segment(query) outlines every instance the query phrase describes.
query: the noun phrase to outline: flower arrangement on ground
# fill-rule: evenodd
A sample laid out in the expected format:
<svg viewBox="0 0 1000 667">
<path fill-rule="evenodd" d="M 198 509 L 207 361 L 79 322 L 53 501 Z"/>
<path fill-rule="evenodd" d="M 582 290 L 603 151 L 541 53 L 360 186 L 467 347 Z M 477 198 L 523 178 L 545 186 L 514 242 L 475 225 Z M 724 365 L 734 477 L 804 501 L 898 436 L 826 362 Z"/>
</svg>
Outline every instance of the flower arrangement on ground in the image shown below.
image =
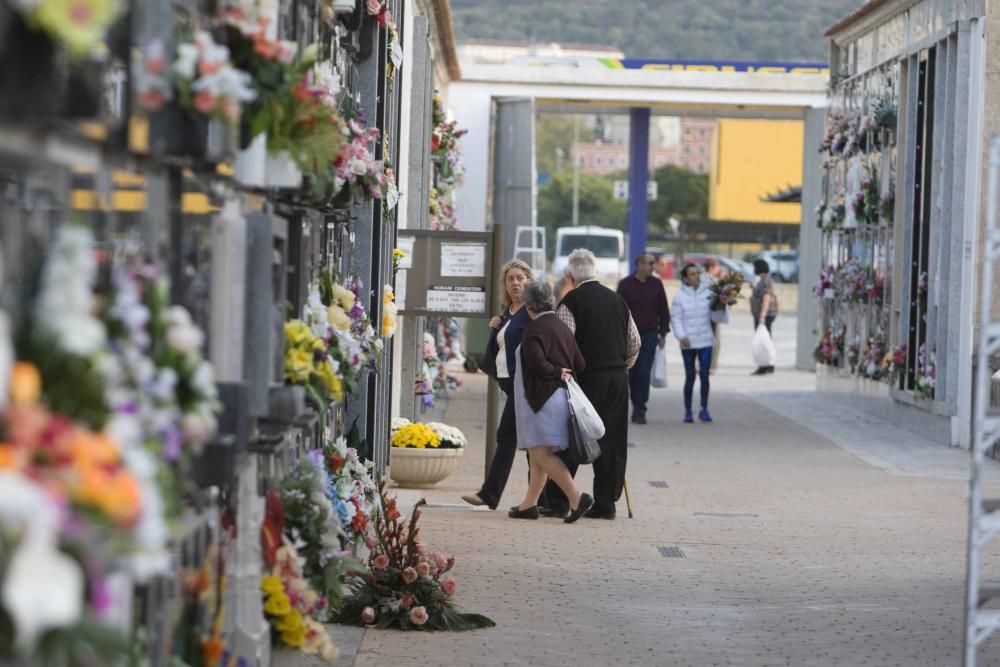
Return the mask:
<svg viewBox="0 0 1000 667">
<path fill-rule="evenodd" d="M 479 614 L 461 613 L 455 609 L 453 599 L 457 586 L 454 577 L 449 574 L 456 560 L 437 553 L 427 553 L 421 541 L 417 524 L 424 501 L 417 502 L 408 523 L 402 522 L 396 499 L 387 497 L 383 486 L 379 493 L 384 511 L 374 517 L 372 535 L 367 539 L 370 551 L 367 574 L 348 578 L 348 590 L 339 619 L 343 623 L 358 625 L 371 625 L 381 628 L 397 627 L 403 630 L 443 630 L 462 631 L 496 626 L 493 621 Z"/>
<path fill-rule="evenodd" d="M 743 276 L 737 272 L 734 272 L 724 276 L 713 282 L 709 289 L 712 294 L 712 310 L 719 311 L 723 310 L 730 306 L 735 305 L 741 296 L 741 291 L 744 281 Z"/>
<path fill-rule="evenodd" d="M 317 337 L 306 323 L 296 319 L 286 322 L 284 326 L 285 353 L 284 360 L 284 376 L 287 383 L 305 387 L 311 400 L 320 412 L 325 412 L 331 400 L 343 400 L 344 395 L 343 386 L 329 353 L 329 345 L 326 339 Z"/>
<path fill-rule="evenodd" d="M 835 366 L 839 366 L 844 354 L 844 328 L 838 331 L 828 330 L 824 332 L 814 352 L 813 356 L 816 362 L 824 365 Z"/>
</svg>

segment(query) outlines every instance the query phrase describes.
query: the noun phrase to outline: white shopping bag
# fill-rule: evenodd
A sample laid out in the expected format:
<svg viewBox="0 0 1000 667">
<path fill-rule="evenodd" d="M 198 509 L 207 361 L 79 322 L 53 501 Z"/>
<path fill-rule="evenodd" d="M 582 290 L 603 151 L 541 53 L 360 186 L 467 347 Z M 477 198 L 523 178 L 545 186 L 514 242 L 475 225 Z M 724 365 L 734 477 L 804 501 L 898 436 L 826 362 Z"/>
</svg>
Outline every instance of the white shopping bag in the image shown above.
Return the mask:
<svg viewBox="0 0 1000 667">
<path fill-rule="evenodd" d="M 757 326 L 751 345 L 751 351 L 753 360 L 756 365 L 760 367 L 775 365 L 776 353 L 774 345 L 766 326 L 761 324 Z"/>
<path fill-rule="evenodd" d="M 667 373 L 667 360 L 665 347 L 656 346 L 651 377 L 651 385 L 655 388 L 665 388 L 668 386 Z"/>
<path fill-rule="evenodd" d="M 605 425 L 596 410 L 583 391 L 572 377 L 567 382 L 568 398 L 583 437 L 589 440 L 599 440 L 605 435 Z"/>
</svg>

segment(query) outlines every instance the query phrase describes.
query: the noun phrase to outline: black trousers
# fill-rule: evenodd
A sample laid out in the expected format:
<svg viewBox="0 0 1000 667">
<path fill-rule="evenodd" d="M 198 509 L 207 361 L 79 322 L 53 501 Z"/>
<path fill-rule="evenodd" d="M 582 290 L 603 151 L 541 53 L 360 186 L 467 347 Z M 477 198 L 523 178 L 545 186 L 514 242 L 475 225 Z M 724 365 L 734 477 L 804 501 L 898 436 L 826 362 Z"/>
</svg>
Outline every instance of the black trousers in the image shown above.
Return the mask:
<svg viewBox="0 0 1000 667">
<path fill-rule="evenodd" d="M 517 450 L 517 443 L 516 420 L 513 394 L 505 391 L 506 399 L 497 430 L 496 443 L 496 451 L 486 478 L 483 485 L 478 493 L 479 497 L 491 507 L 498 506 L 510 474 Z"/>
<path fill-rule="evenodd" d="M 601 456 L 593 463 L 594 473 L 593 495 L 598 509 L 612 509 L 623 492 L 627 459 L 629 388 L 628 371 L 623 368 L 613 370 L 584 373 L 579 379 L 580 386 L 598 412 L 605 425 L 605 436 L 600 440 Z M 551 479 L 545 487 L 541 503 L 553 509 L 568 509 L 568 501 L 565 495 Z M 575 477 L 577 466 L 566 462 L 571 474 Z"/>
</svg>

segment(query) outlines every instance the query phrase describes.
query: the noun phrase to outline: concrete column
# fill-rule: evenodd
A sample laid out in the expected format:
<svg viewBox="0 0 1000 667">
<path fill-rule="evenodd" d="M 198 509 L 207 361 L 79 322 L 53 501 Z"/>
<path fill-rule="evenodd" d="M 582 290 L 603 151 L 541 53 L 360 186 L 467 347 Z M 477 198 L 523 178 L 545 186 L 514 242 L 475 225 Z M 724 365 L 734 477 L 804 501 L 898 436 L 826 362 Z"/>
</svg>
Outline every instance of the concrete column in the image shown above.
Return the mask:
<svg viewBox="0 0 1000 667">
<path fill-rule="evenodd" d="M 826 108 L 817 108 L 806 111 L 804 127 L 804 150 L 800 229 L 799 248 L 800 266 L 798 288 L 798 306 L 796 367 L 805 370 L 815 370 L 816 365 L 813 354 L 818 334 L 818 305 L 812 291 L 815 280 L 822 268 L 823 237 L 817 221 L 815 211 L 823 196 L 823 161 L 817 150 L 825 132 L 826 118 Z"/>
<path fill-rule="evenodd" d="M 627 228 L 630 240 L 629 245 L 629 267 L 634 266 L 636 258 L 646 249 L 648 217 L 647 185 L 649 178 L 649 133 L 651 112 L 649 108 L 632 108 L 630 112 L 629 189 L 628 224 Z"/>
</svg>

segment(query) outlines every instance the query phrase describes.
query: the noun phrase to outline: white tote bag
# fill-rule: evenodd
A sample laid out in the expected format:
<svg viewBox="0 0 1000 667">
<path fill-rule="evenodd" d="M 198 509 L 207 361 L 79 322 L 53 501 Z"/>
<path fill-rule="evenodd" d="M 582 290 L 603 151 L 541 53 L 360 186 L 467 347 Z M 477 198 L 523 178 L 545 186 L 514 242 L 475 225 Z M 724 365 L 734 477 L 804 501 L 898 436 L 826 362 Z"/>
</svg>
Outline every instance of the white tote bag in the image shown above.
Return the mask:
<svg viewBox="0 0 1000 667">
<path fill-rule="evenodd" d="M 605 425 L 596 410 L 583 391 L 572 377 L 567 381 L 568 399 L 582 434 L 587 440 L 600 440 L 605 435 Z"/>
<path fill-rule="evenodd" d="M 757 326 L 751 345 L 751 351 L 753 360 L 756 365 L 760 367 L 775 365 L 776 353 L 774 345 L 766 326 L 761 324 Z"/>
<path fill-rule="evenodd" d="M 652 387 L 657 388 L 665 388 L 668 386 L 667 375 L 667 360 L 665 347 L 657 346 L 652 367 L 651 382 Z"/>
</svg>

